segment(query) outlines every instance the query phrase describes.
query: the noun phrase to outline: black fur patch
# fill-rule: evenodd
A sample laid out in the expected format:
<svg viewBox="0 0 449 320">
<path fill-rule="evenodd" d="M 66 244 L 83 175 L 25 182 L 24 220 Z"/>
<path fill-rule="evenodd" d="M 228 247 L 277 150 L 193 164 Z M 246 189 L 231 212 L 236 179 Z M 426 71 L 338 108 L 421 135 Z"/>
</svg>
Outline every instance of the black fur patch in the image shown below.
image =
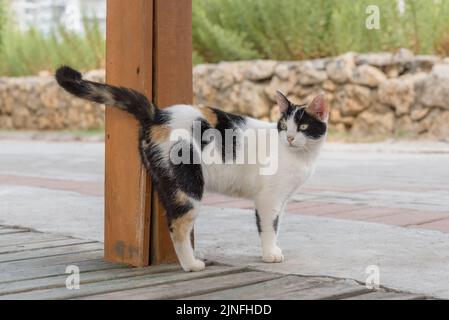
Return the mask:
<svg viewBox="0 0 449 320">
<path fill-rule="evenodd" d="M 296 105 L 289 102 L 289 106 L 286 112 L 281 114 L 281 118 L 279 120 L 277 124 L 277 127 L 278 131 L 281 131 L 286 130 L 281 128 L 281 124 L 286 121 L 293 115 L 295 110 L 305 108 L 305 106 L 303 105 Z"/>
<path fill-rule="evenodd" d="M 176 152 L 181 153 L 184 151 L 188 150 L 189 154 L 189 162 L 176 164 L 170 163 L 171 167 L 172 167 L 173 177 L 180 190 L 181 190 L 191 197 L 197 200 L 201 200 L 203 195 L 204 187 L 204 180 L 202 172 L 202 168 L 200 163 L 198 154 L 194 149 L 192 144 L 185 146 L 186 141 L 180 141 L 175 144 L 170 152 Z M 178 155 L 182 158 L 182 153 Z"/>
<path fill-rule="evenodd" d="M 317 119 L 313 116 L 306 112 L 305 108 L 301 108 L 295 113 L 294 120 L 297 126 L 297 130 L 302 132 L 308 137 L 312 139 L 318 139 L 325 134 L 327 129 L 327 125 L 323 122 Z M 307 129 L 301 131 L 300 126 L 304 124 L 308 125 Z"/>
<path fill-rule="evenodd" d="M 61 66 L 56 72 L 55 76 L 58 83 L 65 82 L 63 81 L 70 80 L 81 80 L 83 75 L 79 72 L 67 66 Z"/>
<path fill-rule="evenodd" d="M 200 122 L 201 127 L 200 128 L 200 137 L 199 135 L 198 137 L 196 132 L 193 132 L 193 136 L 196 140 L 197 144 L 201 146 L 201 147 L 202 152 L 205 147 L 206 146 L 213 141 L 213 137 L 210 138 L 212 139 L 206 140 L 204 139 L 206 138 L 204 135 L 205 131 L 211 129 L 213 129 L 209 123 L 209 122 L 201 118 L 199 118 L 195 121 Z M 192 130 L 194 130 L 193 127 Z"/>
<path fill-rule="evenodd" d="M 221 147 L 222 158 L 224 163 L 227 154 L 232 153 L 232 159 L 234 160 L 236 159 L 237 143 L 237 137 L 235 136 L 233 137 L 232 146 L 232 150 L 226 150 L 226 130 L 235 130 L 244 125 L 246 121 L 244 117 L 237 115 L 232 114 L 213 108 L 210 109 L 216 114 L 217 119 L 217 123 L 215 128 L 220 132 L 222 139 L 222 145 L 216 147 Z"/>
<path fill-rule="evenodd" d="M 166 210 L 167 221 L 170 228 L 172 220 L 179 218 L 193 209 L 193 204 L 189 201 L 180 204 L 176 196 L 178 191 L 180 190 L 193 197 L 192 192 L 195 194 L 196 198 L 201 199 L 204 182 L 202 182 L 202 171 L 199 181 L 195 181 L 194 177 L 191 179 L 192 183 L 191 187 L 198 189 L 196 190 L 190 190 L 191 192 L 187 192 L 189 185 L 185 186 L 186 177 L 182 174 L 187 171 L 178 167 L 173 170 L 159 165 L 161 159 L 161 155 L 158 146 L 151 144 L 145 149 L 142 149 L 143 156 L 146 159 L 144 163 L 148 163 L 149 167 L 147 168 L 151 175 L 152 181 L 155 188 L 158 192 L 159 197 Z"/>
<path fill-rule="evenodd" d="M 172 117 L 171 113 L 165 110 L 161 109 L 156 109 L 156 110 L 153 121 L 154 124 L 161 125 L 168 123 L 172 118 Z"/>
<path fill-rule="evenodd" d="M 286 121 L 287 119 L 287 117 L 286 116 L 282 116 L 280 120 L 278 121 L 277 125 L 277 129 L 279 132 L 285 130 L 287 129 L 284 129 L 281 127 L 282 123 Z"/>
<path fill-rule="evenodd" d="M 277 216 L 276 217 L 273 222 L 273 227 L 276 234 L 278 231 L 279 217 L 279 215 Z"/>
<path fill-rule="evenodd" d="M 259 235 L 262 231 L 261 226 L 261 221 L 260 217 L 258 213 L 258 210 L 257 209 L 255 210 L 256 224 Z"/>
<path fill-rule="evenodd" d="M 284 99 L 288 102 L 288 106 L 286 111 L 281 114 L 282 116 L 281 120 L 282 119 L 288 119 L 293 113 L 296 109 L 297 108 L 302 106 L 300 106 L 296 105 L 291 102 L 284 96 Z"/>
<path fill-rule="evenodd" d="M 90 82 L 92 84 L 99 87 L 104 86 L 104 89 L 109 89 L 114 99 L 118 104 L 123 106 L 126 111 L 134 115 L 140 123 L 144 125 L 148 123 L 152 120 L 155 107 L 152 104 L 144 95 L 134 90 L 126 88 L 118 87 L 114 87 L 106 85 L 97 84 Z M 102 102 L 105 103 L 106 101 Z"/>
<path fill-rule="evenodd" d="M 168 225 L 170 226 L 172 220 L 176 219 L 181 217 L 194 208 L 192 204 L 189 200 L 185 203 L 178 203 L 176 196 L 178 189 L 176 186 L 176 180 L 175 180 L 168 176 L 164 176 L 158 175 L 158 178 L 155 182 L 154 178 L 153 181 L 158 191 L 159 197 L 163 204 L 166 211 Z"/>
<path fill-rule="evenodd" d="M 286 112 L 284 113 L 283 113 L 287 119 L 288 118 L 291 116 L 298 106 L 293 104 L 290 102 L 289 101 L 289 105 Z"/>
</svg>

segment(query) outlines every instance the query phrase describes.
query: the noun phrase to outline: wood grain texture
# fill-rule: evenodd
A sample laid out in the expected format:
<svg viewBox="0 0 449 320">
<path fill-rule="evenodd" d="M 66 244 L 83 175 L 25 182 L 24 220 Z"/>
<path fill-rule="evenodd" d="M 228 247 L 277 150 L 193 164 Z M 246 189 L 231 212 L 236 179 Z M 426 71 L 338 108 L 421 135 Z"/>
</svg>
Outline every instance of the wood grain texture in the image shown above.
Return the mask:
<svg viewBox="0 0 449 320">
<path fill-rule="evenodd" d="M 2 235 L 0 239 L 0 249 L 5 246 L 10 247 L 11 245 L 15 245 L 30 244 L 53 240 L 57 240 L 66 239 L 67 237 L 56 235 L 51 234 L 37 233 L 25 232 L 23 233 L 19 233 Z"/>
<path fill-rule="evenodd" d="M 52 288 L 40 290 L 34 290 L 31 292 L 24 292 L 16 294 L 11 294 L 0 296 L 1 299 L 7 300 L 20 298 L 23 299 L 41 299 L 45 300 L 50 299 L 96 299 L 95 296 L 106 295 L 111 293 L 118 294 L 122 291 L 131 289 L 136 290 L 144 288 L 152 291 L 152 288 L 165 283 L 182 282 L 189 282 L 189 280 L 194 280 L 210 276 L 220 275 L 228 271 L 229 267 L 212 267 L 206 272 L 202 273 L 186 273 L 180 270 L 160 273 L 149 273 L 142 275 L 136 275 L 129 277 L 121 277 L 105 279 L 98 279 L 94 282 L 81 282 L 79 290 L 68 290 L 64 287 Z"/>
<path fill-rule="evenodd" d="M 52 256 L 29 259 L 25 262 L 21 260 L 5 262 L 0 263 L 0 281 L 2 280 L 2 276 L 9 273 L 13 273 L 24 268 L 25 265 L 27 270 L 32 268 L 36 269 L 49 266 L 61 266 L 61 269 L 64 269 L 69 265 L 80 262 L 99 259 L 103 258 L 103 250 L 96 250 L 93 251 L 74 253 L 73 254 L 69 253 L 62 255 L 56 255 Z"/>
<path fill-rule="evenodd" d="M 10 253 L 0 254 L 0 263 L 41 258 L 69 254 L 85 252 L 103 250 L 103 244 L 96 242 L 91 242 L 93 243 L 77 244 L 68 246 L 48 248 L 36 249 L 31 251 L 21 252 L 14 252 Z"/>
<path fill-rule="evenodd" d="M 142 268 L 125 268 L 104 270 L 87 272 L 83 273 L 80 280 L 80 285 L 90 284 L 103 281 L 107 281 L 124 278 L 129 278 L 137 276 L 148 275 L 158 273 L 164 274 L 168 272 L 181 271 L 179 266 L 172 265 L 163 265 L 159 266 L 155 266 Z M 18 298 L 24 296 L 17 294 L 25 292 L 61 288 L 65 288 L 65 282 L 67 278 L 67 275 L 60 275 L 62 276 L 57 276 L 20 281 L 16 282 L 0 283 L 0 301 L 2 295 L 7 295 L 16 294 Z"/>
<path fill-rule="evenodd" d="M 186 298 L 189 300 L 213 300 L 217 299 L 222 300 L 247 299 L 250 300 L 267 299 L 271 299 L 275 300 L 282 299 L 286 294 L 290 294 L 302 290 L 318 286 L 321 284 L 332 281 L 327 278 L 303 277 L 289 275 L 283 277 L 246 286 L 219 291 L 197 296 L 193 296 Z"/>
<path fill-rule="evenodd" d="M 106 134 L 105 199 L 105 258 L 110 261 L 127 263 L 136 266 L 147 266 L 149 262 L 150 215 L 149 196 L 151 191 L 146 172 L 141 162 L 138 152 L 138 122 L 130 115 L 115 108 L 107 108 L 105 128 Z M 106 74 L 107 82 L 114 85 L 124 86 L 133 88 L 143 93 L 151 100 L 152 96 L 153 48 L 153 0 L 108 0 L 107 5 L 108 14 L 107 19 L 107 51 Z"/>
<path fill-rule="evenodd" d="M 191 104 L 193 100 L 192 75 L 192 35 L 191 31 L 192 17 L 192 7 L 191 0 L 154 0 L 155 23 L 154 38 L 154 95 L 156 104 L 161 108 L 175 104 Z M 165 210 L 159 200 L 156 191 L 153 196 L 153 200 L 151 223 L 152 227 L 151 256 L 152 264 L 177 262 L 177 259 L 170 239 L 165 216 Z"/>
<path fill-rule="evenodd" d="M 278 296 L 277 299 L 290 300 L 337 300 L 364 294 L 371 291 L 364 286 L 352 280 L 343 279 L 343 280 L 328 281 L 320 283 L 316 286 L 315 286 L 302 290 L 287 292 Z"/>
<path fill-rule="evenodd" d="M 139 288 L 108 293 L 86 297 L 86 299 L 110 299 L 114 300 L 119 299 L 147 300 L 156 299 L 178 299 L 194 295 L 204 294 L 210 292 L 252 284 L 269 280 L 281 276 L 263 272 L 252 271 L 244 272 L 240 272 L 222 275 L 223 270 L 215 272 L 210 268 L 198 273 L 184 273 L 184 277 L 178 273 L 176 276 L 179 280 L 171 283 L 169 281 L 156 283 L 150 286 Z M 179 281 L 181 277 L 185 280 Z M 215 267 L 218 268 L 226 268 L 224 267 Z"/>
<path fill-rule="evenodd" d="M 68 276 L 65 273 L 67 265 L 50 265 L 42 267 L 33 267 L 32 265 L 28 266 L 28 264 L 24 262 L 22 267 L 18 269 L 13 271 L 3 272 L 0 275 L 0 283 L 18 281 L 29 280 L 46 277 L 52 277 L 62 275 Z M 100 270 L 115 269 L 120 268 L 120 265 L 107 262 L 102 258 L 98 259 L 83 261 L 77 261 L 73 264 L 80 268 L 80 272 L 81 274 L 92 271 Z"/>
<path fill-rule="evenodd" d="M 65 239 L 53 240 L 48 240 L 35 243 L 25 244 L 12 244 L 5 246 L 0 246 L 0 254 L 12 253 L 16 253 L 28 251 L 32 251 L 47 248 L 54 248 L 67 246 L 77 244 L 90 243 L 94 241 L 78 239 L 68 238 Z"/>
</svg>

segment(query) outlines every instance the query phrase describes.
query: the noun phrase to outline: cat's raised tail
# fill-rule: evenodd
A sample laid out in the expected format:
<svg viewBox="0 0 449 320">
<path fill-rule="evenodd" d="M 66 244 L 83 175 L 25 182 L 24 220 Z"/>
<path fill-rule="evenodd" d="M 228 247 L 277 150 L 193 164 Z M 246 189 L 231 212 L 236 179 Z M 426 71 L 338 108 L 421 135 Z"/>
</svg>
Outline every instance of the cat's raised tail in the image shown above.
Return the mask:
<svg viewBox="0 0 449 320">
<path fill-rule="evenodd" d="M 91 101 L 116 107 L 133 114 L 142 125 L 150 124 L 155 115 L 156 107 L 142 94 L 134 90 L 127 88 L 113 86 L 101 83 L 94 82 L 82 79 L 81 73 L 67 66 L 61 66 L 56 72 L 55 76 L 58 84 L 68 92 L 78 97 Z"/>
</svg>

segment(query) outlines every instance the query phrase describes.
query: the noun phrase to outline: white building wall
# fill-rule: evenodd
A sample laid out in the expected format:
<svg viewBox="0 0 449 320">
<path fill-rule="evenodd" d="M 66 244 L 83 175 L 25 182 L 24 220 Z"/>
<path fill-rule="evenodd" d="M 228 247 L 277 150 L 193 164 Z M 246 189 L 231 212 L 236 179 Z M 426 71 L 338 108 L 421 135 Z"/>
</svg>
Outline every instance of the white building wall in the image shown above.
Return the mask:
<svg viewBox="0 0 449 320">
<path fill-rule="evenodd" d="M 11 12 L 15 17 L 16 23 L 22 31 L 34 27 L 43 32 L 48 33 L 60 24 L 71 30 L 79 32 L 83 32 L 83 17 L 87 18 L 89 22 L 97 19 L 102 30 L 105 30 L 106 24 L 106 0 L 9 0 L 9 7 Z"/>
</svg>

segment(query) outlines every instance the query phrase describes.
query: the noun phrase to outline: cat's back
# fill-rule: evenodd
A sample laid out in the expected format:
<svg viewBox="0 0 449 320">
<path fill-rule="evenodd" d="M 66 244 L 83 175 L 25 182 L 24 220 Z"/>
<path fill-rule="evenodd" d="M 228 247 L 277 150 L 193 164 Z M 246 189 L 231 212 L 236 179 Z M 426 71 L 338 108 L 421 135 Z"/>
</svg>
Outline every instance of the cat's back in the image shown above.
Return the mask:
<svg viewBox="0 0 449 320">
<path fill-rule="evenodd" d="M 169 118 L 168 125 L 173 129 L 184 129 L 191 130 L 192 126 L 195 121 L 201 121 L 203 118 L 203 116 L 199 109 L 199 108 L 189 105 L 183 104 L 177 104 L 163 109 L 166 114 L 168 114 Z"/>
<path fill-rule="evenodd" d="M 177 104 L 163 109 L 165 113 L 169 115 L 169 125 L 174 129 L 191 129 L 195 121 L 202 122 L 206 122 L 208 127 L 220 130 L 221 129 L 272 129 L 276 128 L 276 124 L 245 116 L 235 114 L 223 111 L 222 110 L 210 107 L 200 107 L 184 104 Z"/>
</svg>

